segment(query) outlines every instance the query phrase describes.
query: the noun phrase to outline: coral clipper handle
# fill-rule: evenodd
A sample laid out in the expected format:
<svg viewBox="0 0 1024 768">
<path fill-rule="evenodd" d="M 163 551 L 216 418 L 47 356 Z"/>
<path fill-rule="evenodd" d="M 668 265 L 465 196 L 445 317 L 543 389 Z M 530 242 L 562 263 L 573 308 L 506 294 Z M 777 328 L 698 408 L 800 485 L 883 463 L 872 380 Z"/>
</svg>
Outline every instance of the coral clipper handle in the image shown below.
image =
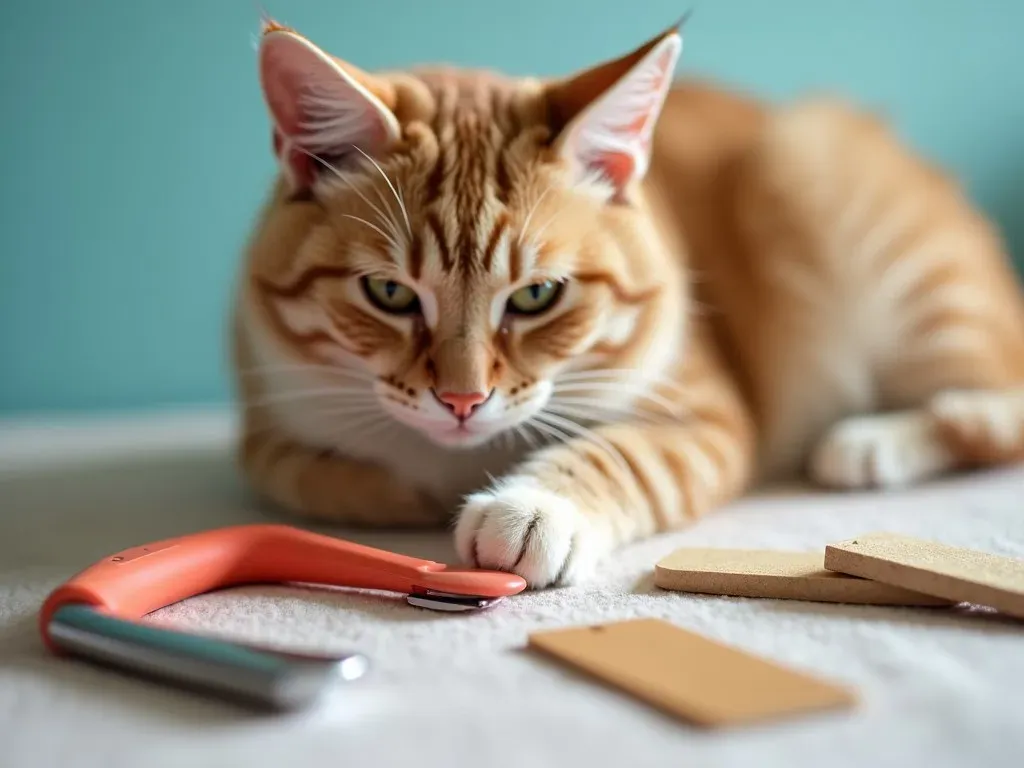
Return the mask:
<svg viewBox="0 0 1024 768">
<path fill-rule="evenodd" d="M 46 647 L 58 654 L 61 646 L 50 637 L 50 623 L 56 611 L 66 605 L 86 605 L 99 613 L 126 620 L 137 619 L 160 608 L 209 591 L 247 583 L 302 583 L 383 590 L 404 593 L 425 590 L 485 597 L 504 597 L 525 590 L 526 582 L 515 574 L 471 569 L 450 569 L 444 564 L 402 555 L 282 525 L 255 524 L 223 528 L 134 547 L 107 557 L 73 577 L 50 594 L 40 611 L 39 626 Z"/>
</svg>

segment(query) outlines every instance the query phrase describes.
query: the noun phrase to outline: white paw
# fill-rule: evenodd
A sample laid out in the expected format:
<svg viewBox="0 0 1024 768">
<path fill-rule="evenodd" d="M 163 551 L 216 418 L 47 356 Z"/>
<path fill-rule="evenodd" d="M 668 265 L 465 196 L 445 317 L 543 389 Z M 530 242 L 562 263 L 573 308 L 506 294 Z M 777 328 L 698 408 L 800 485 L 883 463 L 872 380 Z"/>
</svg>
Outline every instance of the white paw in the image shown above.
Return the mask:
<svg viewBox="0 0 1024 768">
<path fill-rule="evenodd" d="M 945 472 L 954 466 L 954 457 L 941 438 L 934 417 L 923 411 L 900 412 L 849 418 L 836 424 L 811 453 L 809 468 L 811 477 L 820 484 L 844 489 L 885 488 L 904 486 Z"/>
<path fill-rule="evenodd" d="M 455 530 L 456 549 L 464 562 L 483 568 L 514 572 L 524 578 L 531 588 L 570 584 L 585 578 L 591 574 L 600 551 L 599 538 L 587 518 L 570 499 L 550 491 L 530 480 L 517 478 L 497 485 L 495 489 L 474 494 L 468 498 L 460 513 Z"/>
</svg>

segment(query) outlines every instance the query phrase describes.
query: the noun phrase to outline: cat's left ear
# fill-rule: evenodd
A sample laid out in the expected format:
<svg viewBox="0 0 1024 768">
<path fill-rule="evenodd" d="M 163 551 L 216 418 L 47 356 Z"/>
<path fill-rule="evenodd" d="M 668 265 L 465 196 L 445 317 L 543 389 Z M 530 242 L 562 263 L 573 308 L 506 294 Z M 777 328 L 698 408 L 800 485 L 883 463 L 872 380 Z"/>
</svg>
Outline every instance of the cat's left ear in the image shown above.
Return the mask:
<svg viewBox="0 0 1024 768">
<path fill-rule="evenodd" d="M 633 182 L 643 178 L 649 166 L 653 132 L 672 82 L 674 71 L 682 49 L 681 22 L 625 56 L 579 73 L 550 87 L 547 94 L 554 129 L 557 133 L 554 146 L 559 155 L 568 161 L 580 179 L 597 172 L 613 186 L 617 197 Z"/>
</svg>

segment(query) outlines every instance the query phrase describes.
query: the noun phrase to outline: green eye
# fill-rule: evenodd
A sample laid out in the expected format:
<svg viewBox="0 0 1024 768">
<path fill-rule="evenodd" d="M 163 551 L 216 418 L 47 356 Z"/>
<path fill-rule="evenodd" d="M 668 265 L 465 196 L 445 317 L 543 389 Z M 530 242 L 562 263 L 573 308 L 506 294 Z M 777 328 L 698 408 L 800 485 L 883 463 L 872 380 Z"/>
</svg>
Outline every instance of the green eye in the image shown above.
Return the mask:
<svg viewBox="0 0 1024 768">
<path fill-rule="evenodd" d="M 509 298 L 507 304 L 507 311 L 514 314 L 527 315 L 539 314 L 552 306 L 561 293 L 562 283 L 549 280 L 528 285 L 515 291 Z"/>
<path fill-rule="evenodd" d="M 362 282 L 364 291 L 369 299 L 375 306 L 383 311 L 394 314 L 406 314 L 419 310 L 418 296 L 411 288 L 395 281 L 381 278 L 365 277 Z"/>
</svg>

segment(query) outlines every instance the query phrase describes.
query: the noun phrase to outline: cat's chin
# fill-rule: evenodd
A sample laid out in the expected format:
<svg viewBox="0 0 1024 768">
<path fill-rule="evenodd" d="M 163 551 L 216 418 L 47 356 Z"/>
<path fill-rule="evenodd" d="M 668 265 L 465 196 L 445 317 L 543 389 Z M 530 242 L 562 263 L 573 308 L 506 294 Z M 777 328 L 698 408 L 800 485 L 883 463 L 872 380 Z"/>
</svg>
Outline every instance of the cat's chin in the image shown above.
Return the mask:
<svg viewBox="0 0 1024 768">
<path fill-rule="evenodd" d="M 426 431 L 425 434 L 428 439 L 440 447 L 456 450 L 464 450 L 478 447 L 490 441 L 498 435 L 500 431 L 484 431 L 472 430 L 460 427 L 447 429 Z"/>
</svg>

